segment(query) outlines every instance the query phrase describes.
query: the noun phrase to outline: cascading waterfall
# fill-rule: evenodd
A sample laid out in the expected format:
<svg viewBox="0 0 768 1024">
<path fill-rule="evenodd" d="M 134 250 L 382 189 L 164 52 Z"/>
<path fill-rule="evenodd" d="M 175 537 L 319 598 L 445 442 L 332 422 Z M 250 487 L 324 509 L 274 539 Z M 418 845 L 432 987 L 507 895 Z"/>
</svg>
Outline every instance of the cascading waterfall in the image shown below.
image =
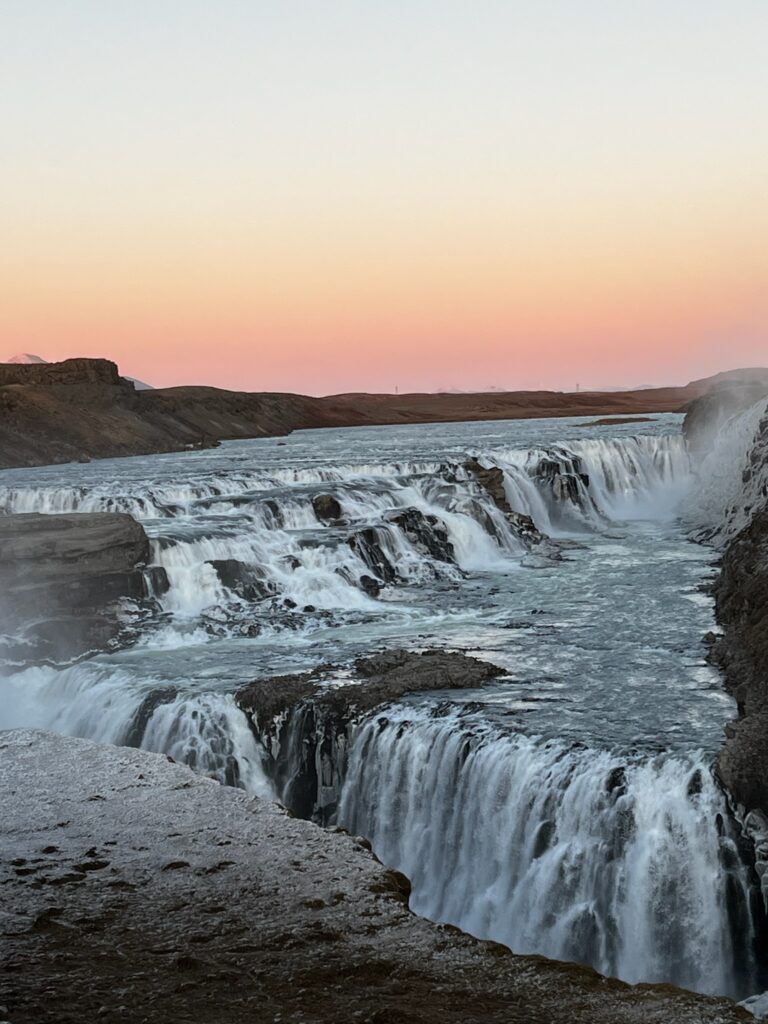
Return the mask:
<svg viewBox="0 0 768 1024">
<path fill-rule="evenodd" d="M 125 480 L 113 479 L 75 486 L 0 487 L 0 510 L 5 512 L 126 511 L 144 522 L 152 540 L 154 562 L 167 571 L 170 588 L 157 601 L 165 611 L 187 621 L 215 608 L 218 622 L 228 606 L 235 618 L 242 612 L 243 586 L 232 584 L 232 563 L 259 572 L 262 598 L 279 598 L 298 608 L 361 611 L 371 610 L 371 577 L 377 587 L 400 583 L 410 585 L 437 578 L 458 579 L 462 572 L 511 570 L 526 553 L 526 542 L 461 459 L 444 461 L 327 466 L 290 469 L 272 467 L 262 472 L 207 473 L 194 483 L 184 480 L 137 480 L 127 494 Z M 543 448 L 493 450 L 478 457 L 485 466 L 502 468 L 507 501 L 515 512 L 530 517 L 545 536 L 570 536 L 604 526 L 613 519 L 669 508 L 689 479 L 688 452 L 680 435 L 630 437 L 618 440 L 589 439 Z M 319 519 L 312 498 L 326 492 L 338 502 L 342 513 L 337 523 Z M 405 527 L 399 514 L 411 509 L 421 520 L 416 530 Z M 252 601 L 255 584 L 251 575 L 245 585 Z"/>
<path fill-rule="evenodd" d="M 141 679 L 126 671 L 94 663 L 57 670 L 50 667 L 31 667 L 6 679 L 0 719 L 0 729 L 35 727 L 112 744 L 133 746 L 168 755 L 225 784 L 236 785 L 262 797 L 273 798 L 275 793 L 263 770 L 261 752 L 245 718 L 230 695 L 211 692 L 185 693 L 161 680 Z"/>
<path fill-rule="evenodd" d="M 0 728 L 30 726 L 163 752 L 221 780 L 271 798 L 284 780 L 268 779 L 269 758 L 231 694 L 240 682 L 344 658 L 381 643 L 453 642 L 443 620 L 459 621 L 465 647 L 490 640 L 489 655 L 504 651 L 532 677 L 557 676 L 566 646 L 578 653 L 595 630 L 578 619 L 585 573 L 635 586 L 631 553 L 621 536 L 625 520 L 669 520 L 691 479 L 688 453 L 679 432 L 609 438 L 592 436 L 525 447 L 461 444 L 450 455 L 325 463 L 310 452 L 301 466 L 284 466 L 278 455 L 258 469 L 244 446 L 193 457 L 168 456 L 44 472 L 35 487 L 18 478 L 0 487 L 0 512 L 126 511 L 142 521 L 151 539 L 154 564 L 166 571 L 170 587 L 153 592 L 154 614 L 133 650 L 62 668 L 31 666 L 1 679 Z M 743 995 L 753 989 L 751 884 L 724 797 L 712 780 L 707 756 L 689 752 L 608 753 L 601 744 L 526 736 L 515 709 L 532 715 L 535 702 L 516 695 L 480 710 L 401 705 L 343 732 L 333 770 L 329 815 L 342 786 L 337 822 L 370 838 L 381 860 L 406 872 L 413 882 L 412 909 L 523 951 L 582 961 L 628 980 L 669 980 L 705 991 Z M 694 653 L 692 673 L 677 680 L 719 730 L 724 712 L 709 703 Z M 302 729 L 310 714 L 286 728 L 280 768 L 289 779 L 292 761 L 308 751 Z M 688 597 L 704 576 L 687 571 L 677 539 L 663 562 Z M 502 472 L 503 497 L 484 486 L 463 451 L 485 469 Z M 571 556 L 602 537 L 604 571 Z M 570 573 L 575 600 L 559 605 L 555 574 Z M 548 702 L 573 682 L 546 681 Z M 501 709 L 513 719 L 505 732 L 493 716 Z M 574 719 L 587 717 L 578 693 L 573 699 Z M 537 530 L 522 530 L 520 518 L 529 516 Z M 683 628 L 680 644 L 688 652 L 691 640 Z M 619 644 L 634 642 L 624 626 Z"/>
<path fill-rule="evenodd" d="M 729 829 L 727 804 L 701 755 L 630 757 L 521 736 L 499 734 L 487 727 L 398 707 L 362 725 L 353 743 L 337 819 L 340 825 L 369 838 L 381 860 L 405 873 L 412 881 L 411 909 L 431 919 L 454 924 L 475 935 L 508 944 L 514 951 L 583 962 L 628 981 L 668 981 L 704 992 L 741 995 L 754 989 L 754 969 L 750 879 Z"/>
</svg>

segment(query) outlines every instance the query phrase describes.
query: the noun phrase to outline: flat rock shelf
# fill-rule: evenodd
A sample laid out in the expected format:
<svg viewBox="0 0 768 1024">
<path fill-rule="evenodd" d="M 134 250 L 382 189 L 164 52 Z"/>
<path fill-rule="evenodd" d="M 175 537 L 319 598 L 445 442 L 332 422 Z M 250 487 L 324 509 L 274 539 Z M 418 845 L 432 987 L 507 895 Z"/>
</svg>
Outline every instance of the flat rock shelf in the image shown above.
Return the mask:
<svg viewBox="0 0 768 1024">
<path fill-rule="evenodd" d="M 4 824 L 4 853 L 0 869 L 3 899 L 0 915 L 0 1005 L 12 1024 L 81 1024 L 98 1020 L 222 1024 L 364 1021 L 386 1024 L 501 1022 L 525 1024 L 727 1024 L 754 1019 L 727 1000 L 694 995 L 668 986 L 632 986 L 603 978 L 588 968 L 513 955 L 507 949 L 422 920 L 407 910 L 408 882 L 376 861 L 364 841 L 292 818 L 273 804 L 199 776 L 164 756 L 19 729 L 0 736 L 0 810 Z"/>
</svg>

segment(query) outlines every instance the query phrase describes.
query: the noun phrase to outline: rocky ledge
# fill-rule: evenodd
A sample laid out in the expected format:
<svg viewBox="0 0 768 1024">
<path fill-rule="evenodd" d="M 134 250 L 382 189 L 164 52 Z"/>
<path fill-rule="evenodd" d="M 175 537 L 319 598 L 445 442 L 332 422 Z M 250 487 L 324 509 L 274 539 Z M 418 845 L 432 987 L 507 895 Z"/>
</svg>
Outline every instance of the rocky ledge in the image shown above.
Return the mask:
<svg viewBox="0 0 768 1024">
<path fill-rule="evenodd" d="M 768 619 L 768 406 L 764 406 L 768 380 L 730 382 L 696 400 L 688 409 L 683 430 L 694 458 L 712 448 L 717 432 L 727 430 L 726 420 L 743 414 L 751 419 L 742 427 L 736 422 L 736 437 L 754 430 L 745 454 L 736 455 L 737 493 L 724 492 L 724 504 L 709 532 L 722 547 L 722 566 L 714 587 L 716 617 L 724 632 L 719 636 L 711 635 L 710 659 L 724 670 L 726 685 L 737 701 L 738 719 L 726 726 L 726 741 L 717 759 L 718 776 L 733 799 L 747 814 L 768 815 Z M 723 472 L 724 466 L 704 462 L 704 473 Z M 768 847 L 757 851 L 759 860 L 768 856 Z"/>
<path fill-rule="evenodd" d="M 727 738 L 718 760 L 718 770 L 723 783 L 736 801 L 746 810 L 768 812 L 768 507 L 754 515 L 750 523 L 730 542 L 724 553 L 721 572 L 715 587 L 717 620 L 724 626 L 724 634 L 713 646 L 713 657 L 724 669 L 728 686 L 737 701 L 740 718 L 727 727 Z"/>
<path fill-rule="evenodd" d="M 161 590 L 168 585 L 162 570 L 145 570 L 150 554 L 146 532 L 131 516 L 119 513 L 76 513 L 57 515 L 23 514 L 0 517 L 0 604 L 6 656 L 23 656 L 24 660 L 67 659 L 114 644 L 123 627 L 116 610 L 123 598 L 138 601 L 148 598 L 152 589 Z"/>
<path fill-rule="evenodd" d="M 505 948 L 417 918 L 408 909 L 408 880 L 378 864 L 364 841 L 289 817 L 279 807 L 196 775 L 163 756 L 35 731 L 0 732 L 0 805 L 4 837 L 0 874 L 3 896 L 0 918 L 0 1014 L 13 1024 L 80 1024 L 102 1020 L 147 1024 L 264 1024 L 335 1024 L 344 1020 L 383 1024 L 496 1024 L 732 1024 L 753 1019 L 730 1001 L 699 996 L 668 986 L 631 986 L 602 977 L 587 968 L 514 955 Z"/>
<path fill-rule="evenodd" d="M 248 716 L 253 731 L 263 751 L 265 769 L 281 803 L 294 814 L 326 825 L 333 820 L 347 767 L 347 756 L 354 729 L 370 714 L 411 693 L 476 689 L 503 674 L 502 668 L 462 654 L 437 651 L 419 653 L 395 649 L 357 660 L 349 670 L 323 664 L 311 672 L 256 680 L 236 692 L 235 702 Z"/>
</svg>

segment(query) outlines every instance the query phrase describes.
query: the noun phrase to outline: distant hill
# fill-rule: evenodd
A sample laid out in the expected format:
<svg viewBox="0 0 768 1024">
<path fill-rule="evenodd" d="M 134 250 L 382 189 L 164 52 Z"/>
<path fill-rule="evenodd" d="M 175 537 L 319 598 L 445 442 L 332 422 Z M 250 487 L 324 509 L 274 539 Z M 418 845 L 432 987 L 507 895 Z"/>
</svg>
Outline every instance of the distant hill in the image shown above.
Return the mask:
<svg viewBox="0 0 768 1024">
<path fill-rule="evenodd" d="M 20 353 L 4 361 L 9 364 L 20 365 L 18 364 L 31 365 L 49 364 L 49 361 L 35 354 L 29 353 Z M 131 382 L 137 390 L 153 390 L 153 386 L 135 378 L 129 377 L 124 378 Z"/>
<path fill-rule="evenodd" d="M 136 455 L 212 446 L 221 440 L 271 437 L 299 429 L 555 417 L 624 417 L 667 412 L 683 412 L 692 401 L 712 388 L 743 391 L 745 379 L 768 378 L 768 370 L 739 370 L 678 387 L 608 393 L 590 392 L 571 393 L 539 391 L 474 394 L 349 394 L 318 398 L 280 393 L 246 393 L 199 386 L 138 390 L 119 374 L 117 366 L 108 360 L 75 359 L 57 363 L 34 362 L 0 364 L 0 468 L 125 455 Z"/>
<path fill-rule="evenodd" d="M 48 361 L 36 355 L 28 353 L 20 353 L 5 361 L 11 364 L 46 364 Z"/>
</svg>

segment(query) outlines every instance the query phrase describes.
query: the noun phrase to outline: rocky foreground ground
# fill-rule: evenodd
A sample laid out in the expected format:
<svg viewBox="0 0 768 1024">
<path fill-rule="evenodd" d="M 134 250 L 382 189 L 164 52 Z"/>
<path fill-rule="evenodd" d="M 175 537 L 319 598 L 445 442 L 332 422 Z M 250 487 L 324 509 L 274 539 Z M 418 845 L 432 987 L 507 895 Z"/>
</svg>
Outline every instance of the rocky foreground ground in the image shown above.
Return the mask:
<svg viewBox="0 0 768 1024">
<path fill-rule="evenodd" d="M 277 806 L 198 776 L 163 756 L 35 731 L 0 733 L 0 812 L 3 822 L 0 873 L 0 1016 L 15 1024 L 87 1024 L 101 1020 L 166 1024 L 260 1024 L 266 1022 L 424 1024 L 513 1022 L 519 1024 L 723 1024 L 754 1019 L 727 1000 L 702 997 L 665 986 L 631 986 L 603 978 L 587 968 L 514 955 L 505 948 L 417 918 L 407 909 L 408 881 L 378 864 L 364 841 L 291 818 Z"/>
</svg>

